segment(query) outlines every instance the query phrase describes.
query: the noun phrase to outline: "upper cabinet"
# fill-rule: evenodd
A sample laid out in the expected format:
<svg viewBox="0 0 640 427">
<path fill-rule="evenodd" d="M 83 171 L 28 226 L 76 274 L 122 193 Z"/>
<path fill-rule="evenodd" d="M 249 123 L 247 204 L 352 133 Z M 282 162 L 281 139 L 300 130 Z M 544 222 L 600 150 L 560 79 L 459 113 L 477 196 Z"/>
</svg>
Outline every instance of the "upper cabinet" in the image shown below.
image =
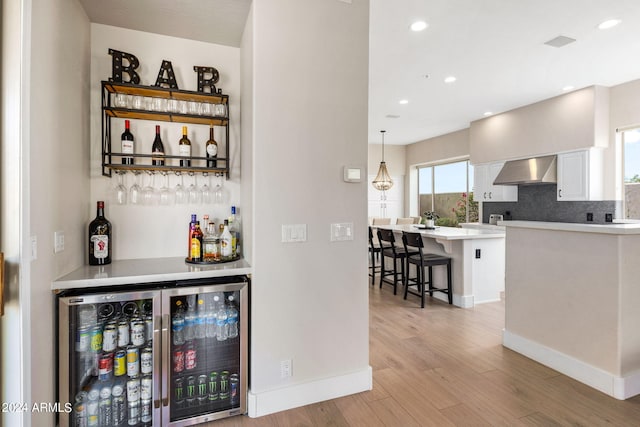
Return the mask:
<svg viewBox="0 0 640 427">
<path fill-rule="evenodd" d="M 515 185 L 494 185 L 493 182 L 505 163 L 503 162 L 493 162 L 495 163 L 483 164 L 474 166 L 474 198 L 478 201 L 518 201 L 518 187 Z"/>
<path fill-rule="evenodd" d="M 559 154 L 557 160 L 557 174 L 558 178 L 557 189 L 557 201 L 585 201 L 602 200 L 603 196 L 603 175 L 602 150 L 598 149 L 591 149 Z"/>
</svg>

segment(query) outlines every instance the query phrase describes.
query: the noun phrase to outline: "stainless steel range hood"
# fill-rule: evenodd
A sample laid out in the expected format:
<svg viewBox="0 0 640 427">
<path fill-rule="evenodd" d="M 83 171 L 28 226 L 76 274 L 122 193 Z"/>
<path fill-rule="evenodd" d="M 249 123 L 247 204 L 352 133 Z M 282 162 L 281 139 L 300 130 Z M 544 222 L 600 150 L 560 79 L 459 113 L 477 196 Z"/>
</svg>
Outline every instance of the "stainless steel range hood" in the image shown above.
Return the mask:
<svg viewBox="0 0 640 427">
<path fill-rule="evenodd" d="M 525 184 L 548 183 L 557 183 L 556 155 L 552 155 L 534 158 L 507 161 L 499 173 L 494 181 L 494 185 L 508 185 Z"/>
</svg>

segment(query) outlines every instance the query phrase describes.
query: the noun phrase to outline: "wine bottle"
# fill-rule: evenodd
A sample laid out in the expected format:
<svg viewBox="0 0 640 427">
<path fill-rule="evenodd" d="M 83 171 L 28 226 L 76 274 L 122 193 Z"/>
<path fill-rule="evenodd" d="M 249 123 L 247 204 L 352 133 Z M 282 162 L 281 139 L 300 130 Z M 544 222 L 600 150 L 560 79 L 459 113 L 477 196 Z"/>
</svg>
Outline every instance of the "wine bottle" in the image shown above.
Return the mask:
<svg viewBox="0 0 640 427">
<path fill-rule="evenodd" d="M 152 165 L 157 166 L 165 166 L 164 154 L 165 156 L 163 145 L 160 134 L 160 126 L 156 124 L 155 129 L 155 138 L 153 142 L 152 149 Z"/>
<path fill-rule="evenodd" d="M 182 126 L 182 137 L 179 141 L 179 155 L 182 156 L 187 157 L 187 159 L 180 159 L 180 167 L 191 167 L 191 161 L 190 159 L 191 155 L 191 143 L 187 136 L 187 126 Z"/>
<path fill-rule="evenodd" d="M 121 136 L 121 152 L 124 154 L 134 154 L 134 137 L 130 130 L 130 121 L 125 119 L 125 130 Z M 129 165 L 134 165 L 134 157 L 122 156 L 122 164 Z"/>
<path fill-rule="evenodd" d="M 207 167 L 212 168 L 216 168 L 217 164 L 218 145 L 214 138 L 214 127 L 212 124 L 210 127 L 210 135 L 209 139 L 206 143 L 206 147 Z"/>
<path fill-rule="evenodd" d="M 104 201 L 98 201 L 96 218 L 89 224 L 88 233 L 89 265 L 105 265 L 111 263 L 112 246 L 111 235 L 111 223 L 104 217 Z"/>
</svg>

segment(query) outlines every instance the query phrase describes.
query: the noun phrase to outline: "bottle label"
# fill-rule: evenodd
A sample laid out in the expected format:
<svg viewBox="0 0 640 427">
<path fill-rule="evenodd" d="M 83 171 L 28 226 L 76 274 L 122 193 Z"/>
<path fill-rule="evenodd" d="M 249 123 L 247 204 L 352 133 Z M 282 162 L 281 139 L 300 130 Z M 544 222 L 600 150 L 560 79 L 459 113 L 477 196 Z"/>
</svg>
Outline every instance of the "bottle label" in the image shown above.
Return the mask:
<svg viewBox="0 0 640 427">
<path fill-rule="evenodd" d="M 104 235 L 95 235 L 90 238 L 93 243 L 93 253 L 94 257 L 100 259 L 107 258 L 108 254 L 108 244 L 109 246 L 108 236 Z"/>
<path fill-rule="evenodd" d="M 206 146 L 206 151 L 208 156 L 213 157 L 217 156 L 218 149 L 217 144 L 210 144 Z"/>
<path fill-rule="evenodd" d="M 191 156 L 191 147 L 190 145 L 182 144 L 184 145 L 179 145 L 179 154 L 182 156 Z"/>
<path fill-rule="evenodd" d="M 123 140 L 121 141 L 122 145 L 122 153 L 127 154 L 133 154 L 134 150 L 134 141 L 130 140 Z"/>
<path fill-rule="evenodd" d="M 196 238 L 192 238 L 191 241 L 191 258 L 194 259 L 200 259 L 201 255 L 201 245 L 200 240 Z"/>
</svg>

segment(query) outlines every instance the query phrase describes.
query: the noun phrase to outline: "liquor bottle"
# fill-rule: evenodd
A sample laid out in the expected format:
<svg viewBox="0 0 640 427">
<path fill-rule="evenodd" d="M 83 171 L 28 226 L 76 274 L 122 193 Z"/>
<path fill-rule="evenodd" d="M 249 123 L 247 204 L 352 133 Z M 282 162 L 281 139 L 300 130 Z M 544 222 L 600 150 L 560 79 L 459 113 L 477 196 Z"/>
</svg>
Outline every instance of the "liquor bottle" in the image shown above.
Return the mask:
<svg viewBox="0 0 640 427">
<path fill-rule="evenodd" d="M 191 251 L 190 256 L 191 254 L 191 260 L 195 262 L 203 262 L 203 234 L 200 228 L 199 221 L 196 221 L 195 227 L 191 235 Z"/>
<path fill-rule="evenodd" d="M 234 239 L 232 242 L 232 251 L 234 257 L 239 256 L 241 252 L 240 245 L 241 247 L 240 230 L 240 217 L 237 213 L 236 206 L 231 206 L 231 215 L 229 218 L 229 226 L 231 234 Z"/>
<path fill-rule="evenodd" d="M 214 127 L 212 124 L 210 127 L 210 135 L 209 139 L 206 143 L 206 147 L 207 167 L 212 168 L 217 167 L 217 163 L 218 145 L 214 138 Z"/>
<path fill-rule="evenodd" d="M 224 219 L 224 226 L 223 231 L 220 237 L 221 243 L 221 255 L 223 260 L 231 259 L 233 255 L 232 248 L 232 236 L 229 230 L 228 224 L 228 220 Z"/>
<path fill-rule="evenodd" d="M 191 241 L 192 233 L 195 228 L 196 218 L 197 220 L 197 215 L 195 214 L 191 214 L 191 220 L 189 224 L 188 235 L 188 242 L 187 259 L 191 261 Z"/>
<path fill-rule="evenodd" d="M 160 126 L 156 124 L 155 129 L 155 138 L 153 142 L 152 149 L 152 165 L 157 166 L 165 166 L 164 154 L 165 156 L 164 147 L 161 139 L 160 132 Z"/>
<path fill-rule="evenodd" d="M 190 159 L 191 155 L 191 143 L 187 136 L 187 126 L 182 126 L 182 137 L 179 141 L 179 155 L 188 158 L 186 159 L 180 159 L 180 167 L 191 167 L 191 161 Z"/>
<path fill-rule="evenodd" d="M 216 260 L 216 252 L 219 258 L 219 249 L 216 249 L 216 244 L 215 225 L 213 222 L 209 222 L 206 231 L 205 235 L 203 239 L 203 253 L 204 261 L 211 262 Z"/>
<path fill-rule="evenodd" d="M 111 223 L 104 217 L 104 201 L 97 201 L 97 213 L 96 217 L 89 225 L 88 232 L 89 265 L 105 265 L 111 263 L 112 248 L 111 235 Z"/>
<path fill-rule="evenodd" d="M 130 130 L 130 121 L 125 119 L 125 130 L 121 136 L 121 152 L 124 154 L 134 154 L 134 137 Z M 129 165 L 134 165 L 134 158 L 130 157 L 122 156 L 122 164 Z"/>
</svg>

